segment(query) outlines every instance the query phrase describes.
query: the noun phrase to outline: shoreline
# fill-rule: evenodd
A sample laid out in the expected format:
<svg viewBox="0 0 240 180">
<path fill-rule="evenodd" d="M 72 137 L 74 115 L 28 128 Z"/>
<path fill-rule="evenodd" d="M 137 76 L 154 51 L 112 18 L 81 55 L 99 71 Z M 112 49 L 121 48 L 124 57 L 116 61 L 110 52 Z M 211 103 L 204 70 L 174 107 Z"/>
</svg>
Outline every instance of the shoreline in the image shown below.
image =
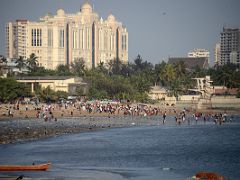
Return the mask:
<svg viewBox="0 0 240 180">
<path fill-rule="evenodd" d="M 113 128 L 126 128 L 134 126 L 171 126 L 179 126 L 182 124 L 183 126 L 190 125 L 207 125 L 220 126 L 219 124 L 214 125 L 213 119 L 210 119 L 204 122 L 202 117 L 198 121 L 197 123 L 193 116 L 187 115 L 186 120 L 180 124 L 174 120 L 174 116 L 168 115 L 164 124 L 163 123 L 163 116 L 141 117 L 127 116 L 105 117 L 81 117 L 61 118 L 56 121 L 52 120 L 46 121 L 43 119 L 38 119 L 34 118 L 17 120 L 4 120 L 0 121 L 0 144 L 8 144 L 26 141 L 30 140 L 37 140 L 47 138 L 60 136 L 66 134 L 74 134 L 79 133 L 96 131 L 108 129 Z M 227 125 L 232 122 L 226 122 Z M 233 118 L 233 124 L 235 121 Z"/>
<path fill-rule="evenodd" d="M 47 122 L 42 119 L 36 119 L 6 120 L 0 121 L 0 122 L 4 123 L 0 128 L 0 144 L 7 144 L 30 140 L 36 140 L 63 135 L 66 134 L 71 134 L 87 132 L 96 131 L 105 129 L 114 128 L 128 127 L 129 125 L 121 123 L 114 122 L 114 117 L 110 122 L 108 119 L 97 122 L 92 122 L 95 120 L 91 117 L 87 117 L 87 119 L 82 122 L 82 118 L 76 118 L 70 117 L 72 118 L 63 118 L 56 121 L 52 120 Z"/>
<path fill-rule="evenodd" d="M 143 125 L 147 126 L 152 125 L 162 125 L 163 112 L 166 112 L 167 118 L 167 125 L 172 125 L 176 124 L 173 119 L 184 109 L 177 107 L 165 107 L 159 108 L 157 114 L 142 116 L 144 115 L 125 115 L 123 111 L 117 111 L 114 113 L 101 112 L 103 113 L 96 112 L 92 112 L 82 111 L 74 107 L 69 107 L 68 109 L 55 107 L 52 111 L 52 118 L 49 114 L 48 119 L 41 116 L 36 117 L 36 114 L 40 111 L 33 108 L 35 107 L 30 105 L 28 110 L 24 110 L 25 106 L 22 105 L 19 110 L 14 110 L 13 117 L 9 116 L 3 115 L 10 106 L 11 105 L 0 105 L 0 144 L 6 144 L 18 142 L 28 140 L 35 140 L 67 134 L 81 133 L 84 132 L 96 131 L 111 128 L 130 127 L 134 125 L 139 126 Z M 231 116 L 232 115 L 239 115 L 240 113 L 239 111 L 235 111 L 227 110 L 228 111 L 214 109 L 210 110 L 195 111 L 191 109 L 186 113 L 187 117 L 194 121 L 192 115 L 199 112 L 205 114 L 226 113 Z M 153 106 L 148 106 L 151 108 L 156 108 Z"/>
</svg>

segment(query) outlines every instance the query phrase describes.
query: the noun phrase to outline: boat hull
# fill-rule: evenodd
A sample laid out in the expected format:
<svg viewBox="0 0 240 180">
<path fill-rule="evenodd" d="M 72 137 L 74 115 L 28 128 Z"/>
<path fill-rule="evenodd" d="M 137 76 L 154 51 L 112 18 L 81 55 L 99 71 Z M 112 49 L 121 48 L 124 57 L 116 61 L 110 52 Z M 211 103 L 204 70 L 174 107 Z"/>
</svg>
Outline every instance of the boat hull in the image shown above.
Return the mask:
<svg viewBox="0 0 240 180">
<path fill-rule="evenodd" d="M 48 170 L 51 164 L 52 163 L 45 163 L 47 164 L 31 165 L 0 165 L 0 171 L 44 171 Z"/>
</svg>

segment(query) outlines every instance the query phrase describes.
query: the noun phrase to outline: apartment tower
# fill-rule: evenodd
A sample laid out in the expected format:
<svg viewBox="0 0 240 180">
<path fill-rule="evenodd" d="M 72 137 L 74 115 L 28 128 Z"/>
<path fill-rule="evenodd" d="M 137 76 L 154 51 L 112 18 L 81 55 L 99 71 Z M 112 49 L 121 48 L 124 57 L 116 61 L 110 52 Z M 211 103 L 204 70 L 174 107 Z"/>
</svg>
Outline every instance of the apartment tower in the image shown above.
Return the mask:
<svg viewBox="0 0 240 180">
<path fill-rule="evenodd" d="M 62 9 L 57 10 L 56 15 L 49 14 L 49 13 L 39 19 L 41 20 L 37 22 L 32 22 L 25 20 L 18 20 L 15 22 L 9 22 L 6 27 L 6 45 L 7 57 L 12 58 L 19 58 L 21 55 L 25 58 L 29 57 L 32 52 L 38 57 L 39 66 L 42 66 L 48 69 L 56 69 L 57 66 L 61 64 L 70 64 L 74 62 L 74 60 L 82 58 L 84 61 L 87 68 L 95 67 L 102 62 L 106 64 L 111 60 L 116 59 L 126 63 L 128 62 L 128 33 L 126 28 L 111 14 L 104 20 L 95 12 L 90 4 L 86 2 L 81 6 L 80 11 L 74 14 L 68 14 Z"/>
<path fill-rule="evenodd" d="M 218 65 L 222 65 L 230 63 L 236 64 L 240 64 L 240 56 L 239 58 L 240 50 L 240 29 L 238 28 L 223 28 L 223 30 L 220 34 L 220 56 L 219 60 Z"/>
</svg>

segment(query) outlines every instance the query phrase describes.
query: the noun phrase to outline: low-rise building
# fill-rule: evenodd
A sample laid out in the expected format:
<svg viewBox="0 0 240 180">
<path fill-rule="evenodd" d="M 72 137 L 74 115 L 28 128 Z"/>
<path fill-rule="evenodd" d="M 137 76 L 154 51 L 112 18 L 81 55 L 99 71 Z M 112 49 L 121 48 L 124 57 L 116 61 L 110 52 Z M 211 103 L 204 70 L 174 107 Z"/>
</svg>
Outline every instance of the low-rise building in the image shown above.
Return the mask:
<svg viewBox="0 0 240 180">
<path fill-rule="evenodd" d="M 83 93 L 86 93 L 88 88 L 87 87 L 87 83 L 83 82 L 83 79 L 78 77 L 74 77 L 58 76 L 37 76 L 33 77 L 29 76 L 30 77 L 26 76 L 24 77 L 18 77 L 17 80 L 19 82 L 32 85 L 31 86 L 31 91 L 34 92 L 38 86 L 42 86 L 40 87 L 45 88 L 50 87 L 52 90 L 57 91 L 62 91 L 67 92 L 73 94 L 76 92 L 77 87 L 81 87 L 81 88 L 83 91 Z"/>
<path fill-rule="evenodd" d="M 29 71 L 27 67 L 18 68 L 17 60 L 15 59 L 6 58 L 5 62 L 0 60 L 0 76 L 4 77 L 8 77 L 6 76 L 10 75 L 27 74 Z"/>
<path fill-rule="evenodd" d="M 149 94 L 150 99 L 155 100 L 164 100 L 167 96 L 167 91 L 166 89 L 159 86 L 152 86 L 150 91 Z"/>
<path fill-rule="evenodd" d="M 188 53 L 188 57 L 204 57 L 208 58 L 208 64 L 210 64 L 210 54 L 208 50 L 204 49 L 193 49 L 195 50 L 191 51 Z"/>
</svg>

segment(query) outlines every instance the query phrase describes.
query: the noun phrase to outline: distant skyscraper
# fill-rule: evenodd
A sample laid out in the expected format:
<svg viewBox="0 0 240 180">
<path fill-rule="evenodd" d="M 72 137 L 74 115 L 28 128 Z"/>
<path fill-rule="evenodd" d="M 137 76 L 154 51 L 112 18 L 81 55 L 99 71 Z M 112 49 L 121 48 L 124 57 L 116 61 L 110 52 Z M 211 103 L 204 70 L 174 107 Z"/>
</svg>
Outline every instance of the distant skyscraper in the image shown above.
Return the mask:
<svg viewBox="0 0 240 180">
<path fill-rule="evenodd" d="M 94 12 L 92 6 L 88 3 L 84 3 L 76 14 L 67 14 L 60 8 L 55 15 L 48 14 L 41 18 L 39 22 L 32 22 L 25 20 L 18 20 L 15 22 L 9 22 L 6 27 L 6 45 L 7 57 L 14 58 L 20 58 L 18 56 L 29 57 L 31 53 L 34 53 L 38 58 L 39 65 L 49 69 L 54 69 L 61 64 L 71 64 L 76 59 L 83 58 L 87 67 L 90 68 L 97 66 L 100 62 L 107 63 L 111 60 L 118 59 L 125 63 L 128 61 L 128 33 L 126 28 L 119 22 L 115 18 L 111 13 L 106 20 L 102 20 L 96 12 Z"/>
<path fill-rule="evenodd" d="M 217 43 L 215 47 L 215 59 L 214 64 L 217 65 L 220 63 L 221 52 L 220 54 L 221 51 L 221 48 L 220 43 Z"/>
<path fill-rule="evenodd" d="M 188 53 L 188 57 L 203 57 L 208 58 L 208 64 L 210 64 L 210 55 L 209 51 L 208 51 L 204 49 L 193 49 L 195 50 L 191 51 Z"/>
<path fill-rule="evenodd" d="M 25 58 L 26 58 L 26 30 L 27 20 L 16 20 L 16 22 L 9 22 L 6 27 L 6 56 L 12 58 L 14 57 L 17 58 L 21 56 Z"/>
<path fill-rule="evenodd" d="M 220 59 L 218 64 L 221 65 L 228 64 L 226 63 L 240 64 L 240 56 L 239 58 L 240 50 L 240 29 L 238 28 L 223 28 L 223 31 L 219 34 L 221 35 L 220 40 Z"/>
</svg>

